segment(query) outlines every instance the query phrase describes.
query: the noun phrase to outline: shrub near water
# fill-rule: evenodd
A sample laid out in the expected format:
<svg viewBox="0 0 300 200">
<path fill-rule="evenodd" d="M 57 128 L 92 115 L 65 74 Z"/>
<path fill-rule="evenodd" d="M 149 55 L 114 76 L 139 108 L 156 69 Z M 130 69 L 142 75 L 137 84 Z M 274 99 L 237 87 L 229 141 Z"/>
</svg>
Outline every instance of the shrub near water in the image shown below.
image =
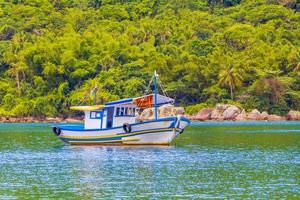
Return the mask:
<svg viewBox="0 0 300 200">
<path fill-rule="evenodd" d="M 200 110 L 204 108 L 208 108 L 209 106 L 205 103 L 201 103 L 199 104 L 198 104 L 186 107 L 185 109 L 185 113 L 190 115 L 195 114 L 200 111 Z"/>
</svg>

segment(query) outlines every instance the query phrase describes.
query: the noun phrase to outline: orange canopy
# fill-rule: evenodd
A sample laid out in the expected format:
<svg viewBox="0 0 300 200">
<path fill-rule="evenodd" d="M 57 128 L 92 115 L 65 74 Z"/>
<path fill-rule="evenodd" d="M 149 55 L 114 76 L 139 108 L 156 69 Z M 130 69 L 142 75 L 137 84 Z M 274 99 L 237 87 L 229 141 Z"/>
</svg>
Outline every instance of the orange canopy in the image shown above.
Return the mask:
<svg viewBox="0 0 300 200">
<path fill-rule="evenodd" d="M 140 108 L 142 109 L 146 108 L 149 108 L 153 106 L 153 95 L 147 95 L 149 96 L 145 96 L 134 99 L 134 102 L 132 102 Z"/>
</svg>

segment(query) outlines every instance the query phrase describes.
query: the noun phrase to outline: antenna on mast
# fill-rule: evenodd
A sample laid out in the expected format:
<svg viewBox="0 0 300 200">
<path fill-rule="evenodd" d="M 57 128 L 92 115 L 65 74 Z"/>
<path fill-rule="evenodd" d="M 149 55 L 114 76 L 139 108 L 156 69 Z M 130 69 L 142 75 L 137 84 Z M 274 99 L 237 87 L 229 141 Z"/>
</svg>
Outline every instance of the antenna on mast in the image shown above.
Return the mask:
<svg viewBox="0 0 300 200">
<path fill-rule="evenodd" d="M 97 93 L 98 87 L 97 85 L 92 89 L 91 93 L 92 91 L 93 97 L 93 101 L 94 105 L 97 105 L 97 95 L 96 97 Z"/>
<path fill-rule="evenodd" d="M 155 115 L 155 120 L 159 119 L 158 118 L 157 103 L 157 81 L 158 75 L 155 69 L 154 74 L 154 101 Z"/>
</svg>

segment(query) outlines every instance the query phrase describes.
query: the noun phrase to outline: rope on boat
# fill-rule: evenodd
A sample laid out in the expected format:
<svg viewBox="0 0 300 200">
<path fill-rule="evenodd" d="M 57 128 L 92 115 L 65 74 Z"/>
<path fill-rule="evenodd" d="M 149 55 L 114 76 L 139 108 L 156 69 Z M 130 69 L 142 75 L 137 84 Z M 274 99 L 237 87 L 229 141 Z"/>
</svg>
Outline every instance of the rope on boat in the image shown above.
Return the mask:
<svg viewBox="0 0 300 200">
<path fill-rule="evenodd" d="M 86 100 L 91 94 L 92 93 L 99 88 L 98 87 L 97 85 L 92 88 L 94 89 L 92 89 L 88 92 L 86 94 L 84 98 L 80 101 L 79 106 L 86 101 Z"/>
<path fill-rule="evenodd" d="M 148 87 L 149 89 L 154 79 L 154 77 L 153 75 L 147 87 L 146 88 L 146 89 L 143 95 L 146 95 L 148 92 Z"/>
<path fill-rule="evenodd" d="M 164 88 L 162 83 L 159 79 L 158 81 L 159 85 L 163 93 L 165 99 L 167 99 L 169 97 L 170 98 L 168 93 L 166 92 L 168 91 L 164 89 L 166 88 Z"/>
<path fill-rule="evenodd" d="M 166 101 L 168 97 L 169 99 L 170 97 L 168 93 L 167 94 L 167 89 L 166 91 L 160 79 L 157 79 L 157 82 L 159 86 L 162 91 L 163 95 Z M 154 76 L 156 75 L 153 75 L 150 82 L 149 83 L 143 95 L 145 95 L 149 92 L 148 88 L 149 89 L 154 79 Z"/>
</svg>

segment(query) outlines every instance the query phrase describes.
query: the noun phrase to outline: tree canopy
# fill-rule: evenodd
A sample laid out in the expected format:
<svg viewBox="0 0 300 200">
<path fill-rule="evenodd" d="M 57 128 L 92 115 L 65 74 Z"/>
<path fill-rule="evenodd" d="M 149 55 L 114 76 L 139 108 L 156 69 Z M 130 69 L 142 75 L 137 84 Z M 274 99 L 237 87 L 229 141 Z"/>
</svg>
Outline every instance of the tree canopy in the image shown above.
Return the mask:
<svg viewBox="0 0 300 200">
<path fill-rule="evenodd" d="M 156 69 L 169 94 L 182 106 L 198 104 L 212 105 L 218 102 L 237 101 L 247 109 L 256 108 L 276 114 L 284 114 L 290 109 L 300 109 L 300 0 L 167 0 L 79 0 L 73 1 L 65 0 L 5 0 L 0 3 L 0 116 L 69 116 L 68 106 L 79 104 L 85 96 L 88 104 L 93 102 L 89 92 L 96 84 L 99 89 L 97 99 L 99 103 L 122 98 L 137 96 L 142 94 L 154 70 Z"/>
</svg>

